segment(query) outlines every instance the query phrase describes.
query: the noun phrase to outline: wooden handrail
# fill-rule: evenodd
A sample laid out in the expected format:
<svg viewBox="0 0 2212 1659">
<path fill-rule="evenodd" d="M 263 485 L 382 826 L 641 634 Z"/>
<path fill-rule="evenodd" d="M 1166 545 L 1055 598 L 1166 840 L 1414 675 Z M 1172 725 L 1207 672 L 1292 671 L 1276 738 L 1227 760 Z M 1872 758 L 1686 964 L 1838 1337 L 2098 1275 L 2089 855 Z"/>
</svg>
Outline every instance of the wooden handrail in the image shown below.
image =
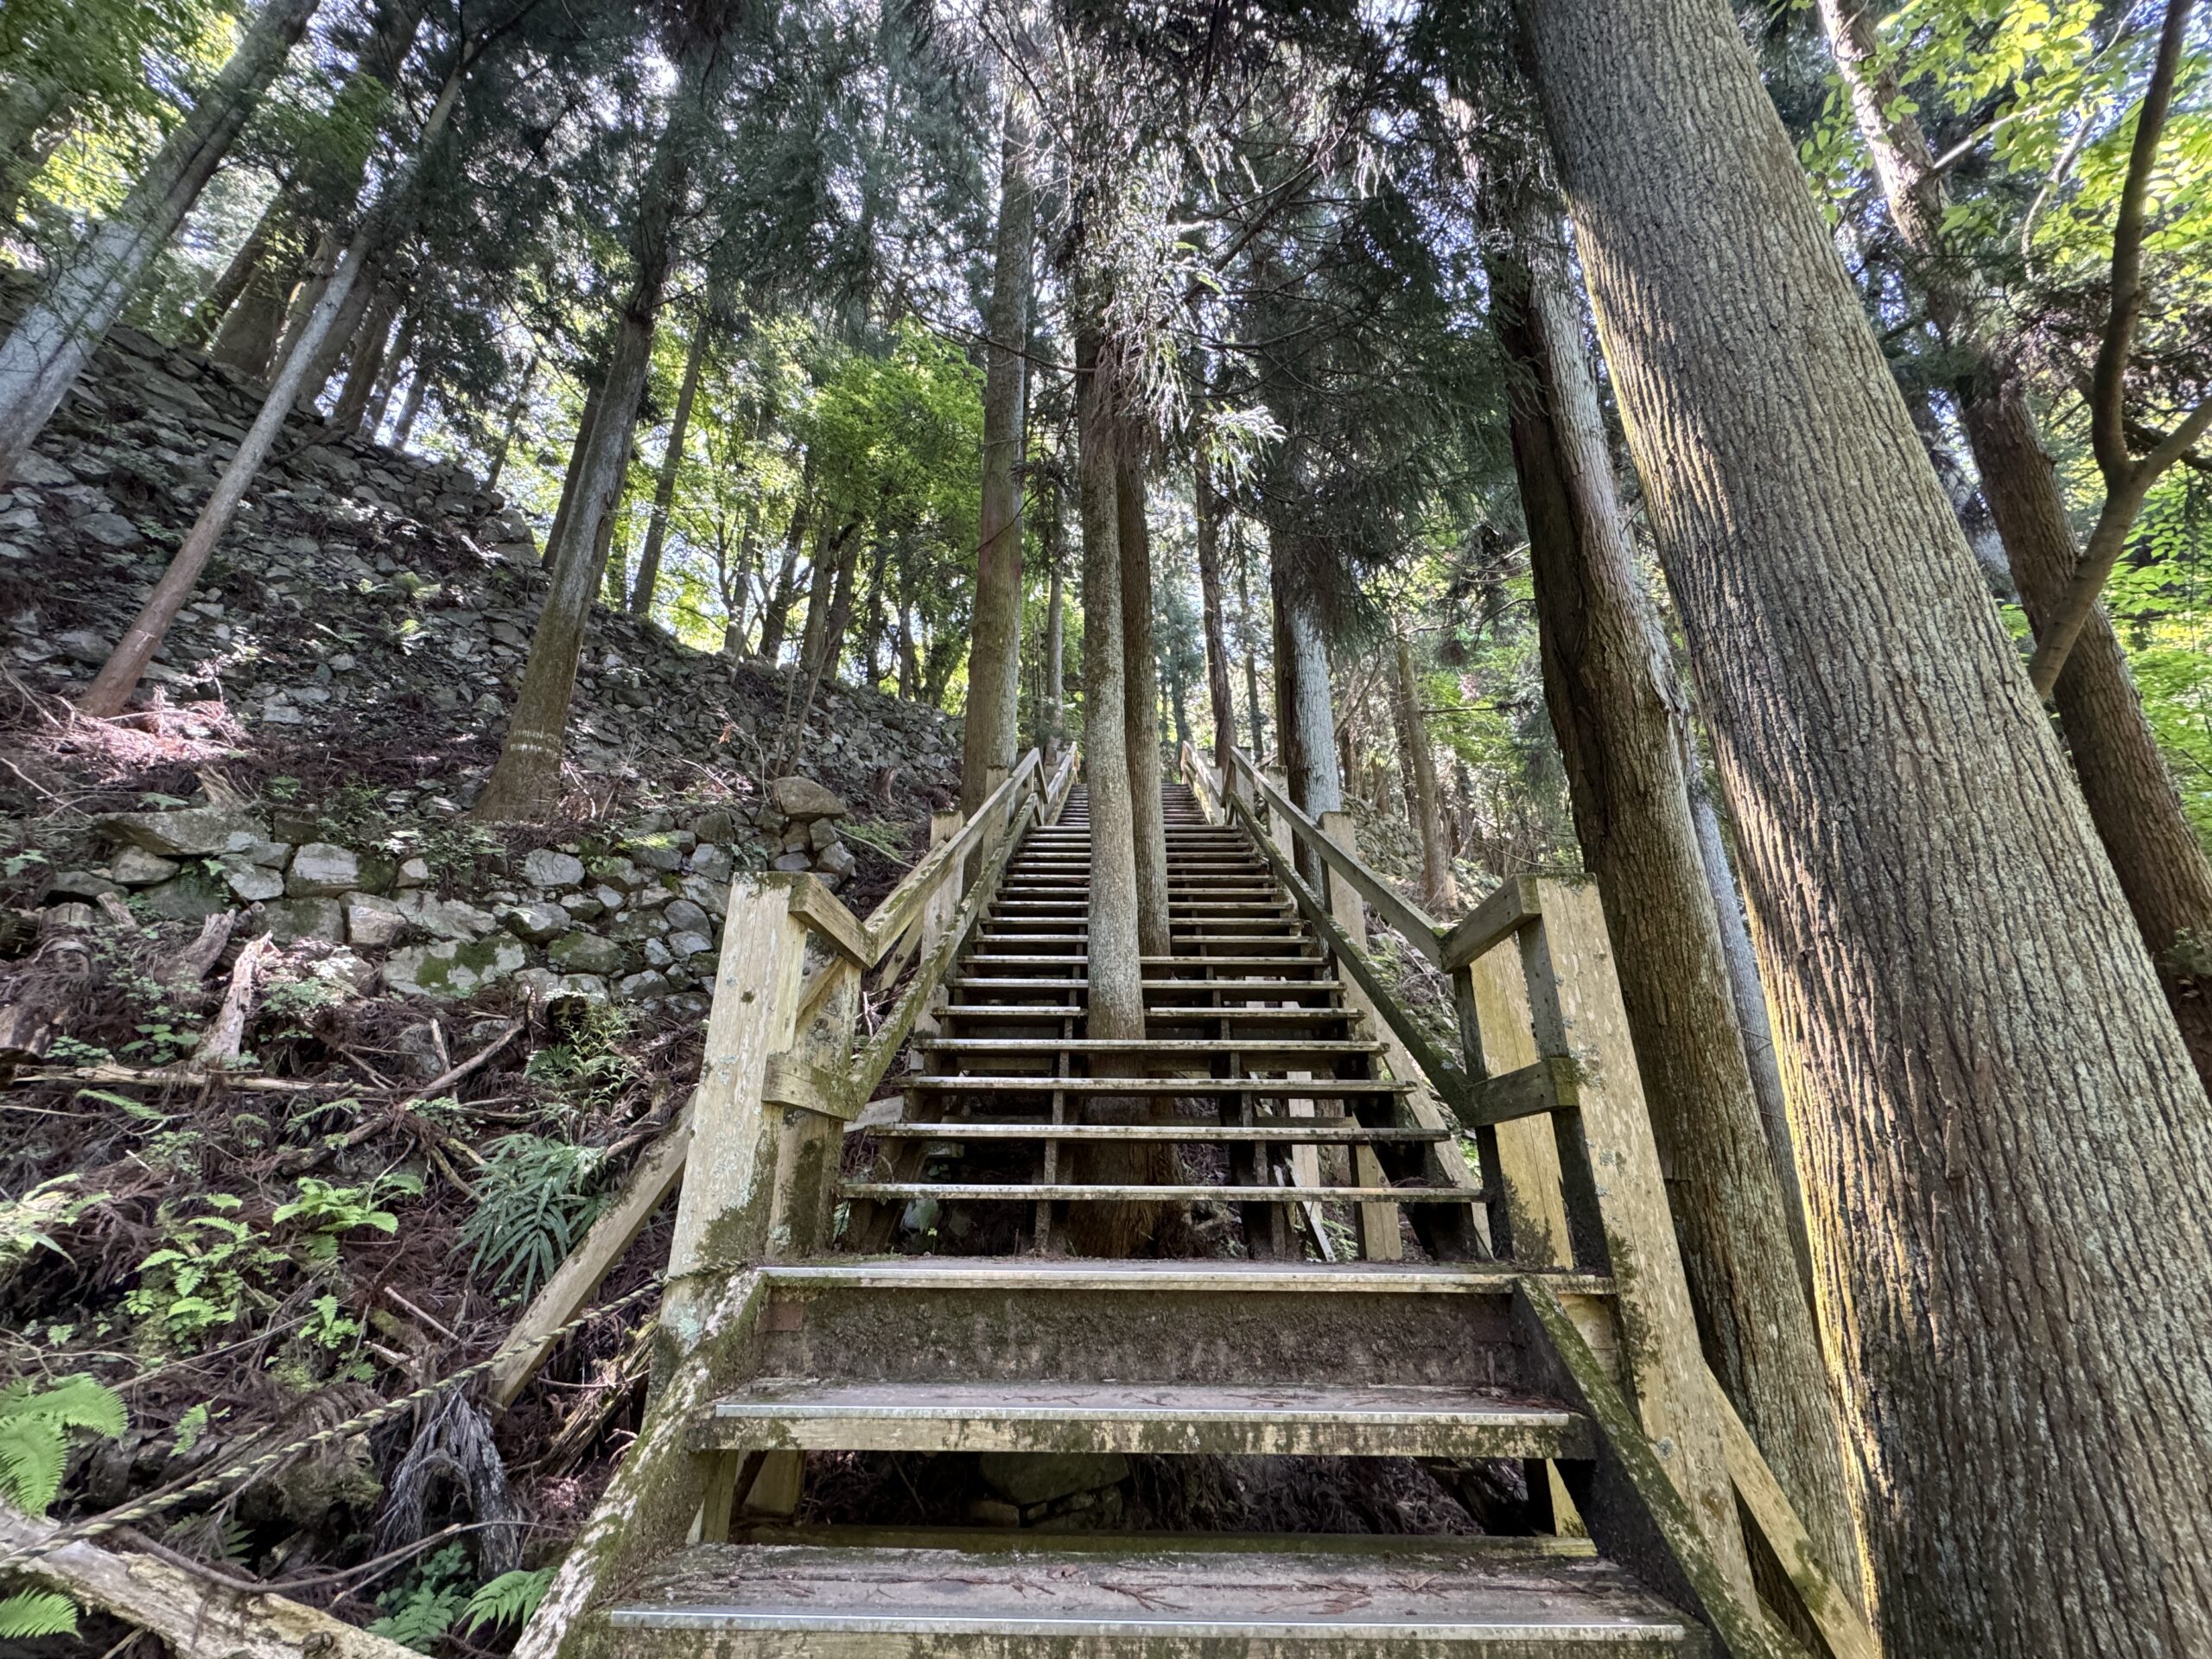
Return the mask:
<svg viewBox="0 0 2212 1659">
<path fill-rule="evenodd" d="M 1007 828 L 1041 771 L 1041 753 L 1033 748 L 956 835 L 929 852 L 861 922 L 818 880 L 796 882 L 791 908 L 838 952 L 865 971 L 877 966 L 912 925 L 938 887 L 985 842 Z"/>
<path fill-rule="evenodd" d="M 1446 931 L 1417 906 L 1400 896 L 1381 876 L 1341 847 L 1255 766 L 1241 750 L 1231 749 L 1231 764 L 1250 780 L 1256 796 L 1290 823 L 1296 839 L 1316 853 L 1332 869 L 1344 879 L 1373 910 L 1433 963 L 1446 967 L 1442 946 Z"/>
</svg>

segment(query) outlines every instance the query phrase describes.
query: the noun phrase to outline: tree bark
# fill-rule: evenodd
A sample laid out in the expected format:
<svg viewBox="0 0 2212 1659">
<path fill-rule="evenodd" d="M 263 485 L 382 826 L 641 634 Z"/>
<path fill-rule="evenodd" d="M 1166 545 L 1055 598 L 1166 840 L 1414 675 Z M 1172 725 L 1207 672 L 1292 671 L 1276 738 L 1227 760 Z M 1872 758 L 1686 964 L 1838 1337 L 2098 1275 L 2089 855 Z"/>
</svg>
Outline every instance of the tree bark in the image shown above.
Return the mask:
<svg viewBox="0 0 2212 1659">
<path fill-rule="evenodd" d="M 500 440 L 492 457 L 486 472 L 485 486 L 487 492 L 496 488 L 529 408 L 529 403 L 540 359 L 538 353 L 534 352 L 526 365 L 502 427 Z M 400 354 L 395 352 L 395 361 Z M 389 397 L 388 386 L 385 395 Z"/>
<path fill-rule="evenodd" d="M 348 300 L 378 253 L 414 210 L 424 168 L 436 150 L 462 86 L 464 65 L 457 60 L 425 124 L 415 157 L 392 180 L 354 238 L 289 356 L 280 366 L 263 405 L 167 569 L 79 702 L 85 713 L 107 718 L 122 712 L 272 448 L 320 353 L 319 348 L 346 309 Z"/>
<path fill-rule="evenodd" d="M 558 808 L 562 748 L 590 607 L 602 575 L 601 524 L 619 498 L 639 407 L 650 370 L 653 339 L 674 251 L 674 223 L 688 187 L 690 109 L 705 92 L 696 65 L 686 65 L 641 193 L 630 247 L 635 270 L 602 379 L 601 404 L 582 443 L 587 448 L 573 480 L 573 509 L 560 546 L 549 546 L 552 581 L 538 618 L 503 749 L 470 816 L 486 823 L 538 818 Z"/>
<path fill-rule="evenodd" d="M 1145 470 L 1126 438 L 1119 453 L 1116 481 L 1117 540 L 1121 576 L 1119 592 L 1124 695 L 1125 750 L 1136 860 L 1139 939 L 1144 955 L 1166 956 L 1171 951 L 1159 720 L 1159 674 L 1153 639 L 1151 559 Z"/>
<path fill-rule="evenodd" d="M 92 228 L 21 315 L 0 349 L 0 486 L 6 483 L 137 287 L 151 261 L 164 249 L 236 139 L 315 10 L 319 0 L 266 0 L 246 29 L 237 50 L 182 123 L 172 132 L 115 213 Z"/>
<path fill-rule="evenodd" d="M 1956 386 L 1969 448 L 2029 623 L 2040 640 L 2059 611 L 2080 559 L 2063 494 L 2039 435 L 2021 372 L 1983 333 L 1965 275 L 1942 237 L 1948 196 L 1927 141 L 1883 55 L 1872 16 L 1852 0 L 1820 0 L 1821 18 L 1897 230 L 1926 296 L 1930 317 L 1968 363 Z M 2212 947 L 2212 862 L 2193 830 L 2103 606 L 2089 611 L 2052 692 L 2083 796 L 2201 1076 L 2212 1084 L 2212 988 L 2201 975 L 2206 950 Z"/>
<path fill-rule="evenodd" d="M 1279 544 L 1270 570 L 1274 613 L 1276 701 L 1284 768 L 1292 800 L 1311 818 L 1344 809 L 1344 784 L 1338 756 L 1328 652 L 1318 599 L 1308 581 L 1287 567 Z M 1297 849 L 1300 871 L 1317 891 L 1323 891 L 1324 870 L 1317 854 L 1301 842 Z"/>
<path fill-rule="evenodd" d="M 403 454 L 408 448 L 413 432 L 435 379 L 428 364 L 417 362 L 409 382 L 408 392 L 394 426 L 390 448 Z"/>
<path fill-rule="evenodd" d="M 630 593 L 628 608 L 632 616 L 649 617 L 658 583 L 667 525 L 672 508 L 691 415 L 714 323 L 714 306 L 711 296 L 700 316 L 690 341 L 666 448 L 658 477 L 655 496 L 635 582 Z"/>
<path fill-rule="evenodd" d="M 1246 693 L 1251 747 L 1250 755 L 1256 765 L 1265 755 L 1265 722 L 1259 692 L 1256 652 L 1252 646 L 1259 633 L 1249 585 L 1250 559 L 1248 554 L 1241 554 L 1238 563 L 1238 584 L 1242 632 L 1245 645 L 1244 657 Z"/>
<path fill-rule="evenodd" d="M 2212 1113 L 2063 760 L 1931 470 L 1731 14 L 1710 0 L 1526 0 L 1519 6 L 1610 368 L 1718 748 L 1802 1146 L 1817 1290 L 1861 1490 L 1877 1620 L 1891 1654 L 2094 1652 L 2117 1659 L 2212 1649 L 2212 1336 L 2199 1313 L 2212 1289 L 2198 1219 L 2212 1205 Z"/>
<path fill-rule="evenodd" d="M 267 375 L 300 271 L 297 256 L 287 250 L 260 263 L 250 276 L 245 290 L 226 315 L 208 352 L 212 360 L 251 382 L 263 382 Z"/>
<path fill-rule="evenodd" d="M 566 546 L 581 497 L 581 485 L 593 447 L 593 434 L 599 419 L 604 395 L 604 378 L 588 386 L 556 510 L 545 542 L 540 563 L 553 566 L 561 550 Z"/>
<path fill-rule="evenodd" d="M 1493 324 L 1510 366 L 1510 439 L 1527 525 L 1547 702 L 1566 769 L 1577 837 L 1599 890 L 1705 1354 L 1791 1499 L 1823 1568 L 1854 1594 L 1862 1576 L 1837 1420 L 1828 1391 L 1812 1313 L 1796 1268 L 1793 1221 L 1777 1179 L 1737 1017 L 1716 912 L 1699 848 L 1669 694 L 1671 674 L 1636 567 L 1613 480 L 1610 448 L 1555 216 L 1540 202 L 1514 213 L 1515 246 L 1491 257 Z"/>
<path fill-rule="evenodd" d="M 1025 446 L 1027 349 L 1033 280 L 1035 206 L 1029 171 L 1032 141 L 1024 97 L 1014 76 L 1008 76 L 1002 132 L 1001 196 L 995 238 L 993 295 L 988 318 L 977 582 L 974 601 L 960 799 L 961 810 L 971 815 L 1010 772 L 1017 760 L 1020 635 L 1023 590 L 1020 464 Z"/>
<path fill-rule="evenodd" d="M 1403 745 L 1407 791 L 1422 852 L 1424 902 L 1431 913 L 1443 918 L 1453 916 L 1460 906 L 1445 829 L 1432 741 L 1421 702 L 1420 688 L 1409 644 L 1400 639 L 1395 648 L 1395 688 L 1401 741 Z"/>
<path fill-rule="evenodd" d="M 1088 1034 L 1101 1039 L 1141 1039 L 1145 1033 L 1135 827 L 1129 795 L 1125 696 L 1118 443 L 1108 370 L 1099 340 L 1087 333 L 1077 340 L 1080 512 L 1084 556 L 1084 769 L 1090 806 L 1091 854 L 1089 941 Z"/>
<path fill-rule="evenodd" d="M 345 381 L 333 410 L 332 422 L 346 432 L 358 432 L 365 416 L 383 368 L 394 324 L 404 296 L 399 284 L 396 281 L 380 285 L 353 335 Z"/>
<path fill-rule="evenodd" d="M 282 238 L 282 225 L 289 213 L 291 192 L 289 179 L 281 181 L 275 196 L 179 334 L 181 345 L 206 347 L 265 264 L 271 259 Z"/>
<path fill-rule="evenodd" d="M 1065 741 L 1065 513 L 1064 499 L 1055 513 L 1050 531 L 1051 567 L 1048 593 L 1045 649 L 1045 729 L 1042 747 L 1047 759 L 1057 763 Z"/>
<path fill-rule="evenodd" d="M 0 97 L 0 231 L 15 226 L 22 195 L 42 167 L 48 153 L 38 140 L 69 103 L 69 90 L 58 78 L 25 75 L 18 78 Z"/>
<path fill-rule="evenodd" d="M 1192 452 L 1197 559 L 1200 579 L 1210 702 L 1214 728 L 1216 764 L 1225 783 L 1229 776 L 1230 753 L 1236 741 L 1236 723 L 1225 632 L 1219 549 L 1220 501 L 1213 485 L 1210 459 L 1200 446 Z"/>
</svg>

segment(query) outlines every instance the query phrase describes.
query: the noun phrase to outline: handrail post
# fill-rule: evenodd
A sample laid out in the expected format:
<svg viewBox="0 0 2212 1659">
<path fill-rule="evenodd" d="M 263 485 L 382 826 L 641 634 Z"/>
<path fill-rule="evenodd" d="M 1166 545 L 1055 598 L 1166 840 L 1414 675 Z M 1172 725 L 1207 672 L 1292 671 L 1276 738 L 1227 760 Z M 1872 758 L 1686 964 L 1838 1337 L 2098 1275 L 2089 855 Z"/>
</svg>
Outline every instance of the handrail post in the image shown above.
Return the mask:
<svg viewBox="0 0 2212 1659">
<path fill-rule="evenodd" d="M 1637 1067 L 1599 898 L 1593 884 L 1541 880 L 1538 918 L 1518 935 L 1532 1038 L 1538 1052 L 1571 1058 L 1577 1074 L 1576 1103 L 1550 1114 L 1576 1265 L 1610 1274 L 1613 1281 L 1625 1388 L 1666 1471 L 1696 1517 L 1723 1573 L 1748 1604 L 1752 1592 L 1741 1526 Z"/>
<path fill-rule="evenodd" d="M 964 868 L 948 876 L 930 896 L 916 929 L 916 955 L 925 961 L 957 910 L 968 883 L 968 873 Z M 957 835 L 966 822 L 963 814 L 956 808 L 931 814 L 928 844 L 932 851 Z M 935 1015 L 925 1010 L 917 1020 L 917 1028 L 933 1035 L 940 1029 Z"/>
<path fill-rule="evenodd" d="M 766 1253 L 782 1126 L 762 1100 L 769 1057 L 791 1047 L 798 1009 L 808 925 L 790 912 L 791 884 L 741 874 L 733 880 L 723 923 L 723 938 L 671 1253 L 664 1325 L 680 1348 L 688 1348 L 698 1333 L 686 1326 L 687 1317 L 712 1301 L 722 1276 L 756 1265 Z"/>
<path fill-rule="evenodd" d="M 1399 1205 L 1380 1203 L 1357 1205 L 1362 1259 L 1371 1261 L 1396 1261 L 1402 1255 Z M 1367 944 L 1366 906 L 1351 883 L 1332 868 L 1325 868 L 1325 903 L 1351 945 L 1363 950 Z M 1318 821 L 1323 833 L 1353 857 L 1358 856 L 1356 825 L 1348 810 L 1322 812 Z M 1390 1184 L 1373 1146 L 1363 1143 L 1353 1149 L 1357 1185 L 1376 1187 Z M 1343 994 L 1347 1002 L 1366 1014 L 1370 1030 L 1381 1028 L 1381 1023 L 1359 987 L 1346 975 Z"/>
</svg>

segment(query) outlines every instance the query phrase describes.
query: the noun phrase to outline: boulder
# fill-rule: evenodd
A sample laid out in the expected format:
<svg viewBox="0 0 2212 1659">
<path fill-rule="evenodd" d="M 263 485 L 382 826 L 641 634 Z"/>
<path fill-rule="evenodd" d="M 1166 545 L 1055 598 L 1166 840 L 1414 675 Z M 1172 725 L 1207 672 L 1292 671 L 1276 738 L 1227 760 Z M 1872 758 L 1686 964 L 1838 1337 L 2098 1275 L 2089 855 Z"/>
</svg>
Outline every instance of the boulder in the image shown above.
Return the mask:
<svg viewBox="0 0 2212 1659">
<path fill-rule="evenodd" d="M 286 893 L 293 898 L 334 897 L 358 889 L 361 884 L 361 861 L 355 853 L 328 842 L 311 842 L 300 847 L 294 855 L 285 882 Z"/>
<path fill-rule="evenodd" d="M 582 884 L 586 873 L 582 861 L 575 856 L 550 849 L 537 849 L 528 854 L 523 861 L 522 879 L 531 886 L 546 890 L 557 891 L 575 888 Z"/>
<path fill-rule="evenodd" d="M 211 805 L 167 811 L 105 814 L 94 821 L 93 828 L 109 839 L 168 857 L 206 857 L 230 851 L 230 838 L 236 834 L 246 834 L 257 841 L 265 841 L 270 834 L 266 823 L 250 812 L 233 807 Z"/>
<path fill-rule="evenodd" d="M 665 946 L 674 958 L 680 961 L 693 957 L 710 955 L 715 948 L 711 938 L 702 932 L 690 931 L 671 931 L 665 938 Z"/>
<path fill-rule="evenodd" d="M 48 892 L 50 899 L 96 901 L 102 894 L 122 895 L 125 890 L 113 880 L 93 872 L 71 871 L 58 874 L 50 883 Z"/>
<path fill-rule="evenodd" d="M 353 945 L 380 950 L 391 944 L 405 929 L 409 919 L 399 906 L 388 899 L 358 893 L 349 895 L 345 902 L 347 938 Z"/>
<path fill-rule="evenodd" d="M 645 885 L 646 876 L 630 858 L 617 856 L 594 860 L 588 868 L 589 876 L 595 884 L 626 892 Z"/>
<path fill-rule="evenodd" d="M 281 943 L 310 939 L 341 944 L 346 942 L 346 911 L 335 898 L 310 896 L 289 898 L 268 904 L 263 911 L 270 933 Z"/>
<path fill-rule="evenodd" d="M 571 916 L 559 905 L 542 900 L 510 906 L 499 913 L 500 921 L 509 931 L 529 944 L 545 944 L 571 926 Z"/>
<path fill-rule="evenodd" d="M 529 995 L 550 1007 L 554 1003 L 572 999 L 604 1003 L 609 999 L 608 986 L 604 979 L 595 976 L 575 974 L 564 975 L 544 968 L 527 969 L 515 976 L 515 983 Z"/>
<path fill-rule="evenodd" d="M 241 860 L 232 855 L 224 862 L 224 880 L 232 894 L 239 900 L 249 903 L 267 901 L 282 897 L 285 888 L 284 877 L 276 869 Z"/>
<path fill-rule="evenodd" d="M 663 873 L 673 873 L 682 868 L 688 846 L 677 844 L 679 832 L 665 832 L 657 835 L 633 839 L 624 842 L 624 852 L 635 865 L 647 870 Z"/>
<path fill-rule="evenodd" d="M 807 854 L 801 852 L 790 852 L 780 855 L 772 861 L 772 868 L 779 872 L 797 873 L 804 872 L 813 868 L 813 861 Z"/>
<path fill-rule="evenodd" d="M 401 862 L 396 874 L 396 885 L 401 888 L 420 887 L 428 885 L 433 877 L 426 860 L 414 856 Z"/>
<path fill-rule="evenodd" d="M 818 853 L 814 861 L 814 868 L 826 875 L 840 879 L 850 874 L 857 862 L 849 846 L 840 842 Z"/>
<path fill-rule="evenodd" d="M 564 935 L 551 945 L 548 953 L 550 962 L 567 972 L 613 976 L 620 973 L 629 964 L 629 953 L 620 943 L 581 929 Z"/>
<path fill-rule="evenodd" d="M 840 797 L 814 780 L 802 776 L 790 775 L 774 779 L 770 787 L 770 801 L 788 819 L 809 822 L 818 819 L 846 817 L 849 809 Z"/>
<path fill-rule="evenodd" d="M 438 938 L 459 941 L 477 940 L 496 930 L 498 919 L 490 912 L 463 901 L 442 899 L 423 890 L 411 890 L 401 893 L 394 901 L 402 914 L 418 929 Z"/>
<path fill-rule="evenodd" d="M 676 931 L 709 933 L 713 931 L 713 924 L 707 912 L 688 898 L 677 898 L 669 902 L 664 912 L 668 927 Z"/>
<path fill-rule="evenodd" d="M 466 997 L 522 969 L 527 959 L 523 944 L 503 935 L 471 942 L 447 941 L 393 951 L 384 966 L 386 987 L 397 993 L 448 999 Z"/>
<path fill-rule="evenodd" d="M 690 872 L 711 881 L 728 882 L 734 870 L 734 861 L 727 848 L 719 844 L 705 843 L 696 849 L 688 861 Z"/>
<path fill-rule="evenodd" d="M 95 512 L 76 520 L 75 528 L 79 534 L 109 548 L 123 549 L 135 546 L 143 540 L 143 532 L 128 519 L 113 512 Z"/>
<path fill-rule="evenodd" d="M 666 976 L 658 971 L 647 970 L 624 977 L 614 987 L 615 996 L 620 1001 L 628 1002 L 643 1001 L 665 995 L 673 988 Z"/>
<path fill-rule="evenodd" d="M 108 872 L 113 881 L 125 887 L 145 887 L 167 880 L 177 875 L 181 867 L 176 861 L 151 853 L 135 846 L 125 846 L 112 858 Z"/>
</svg>

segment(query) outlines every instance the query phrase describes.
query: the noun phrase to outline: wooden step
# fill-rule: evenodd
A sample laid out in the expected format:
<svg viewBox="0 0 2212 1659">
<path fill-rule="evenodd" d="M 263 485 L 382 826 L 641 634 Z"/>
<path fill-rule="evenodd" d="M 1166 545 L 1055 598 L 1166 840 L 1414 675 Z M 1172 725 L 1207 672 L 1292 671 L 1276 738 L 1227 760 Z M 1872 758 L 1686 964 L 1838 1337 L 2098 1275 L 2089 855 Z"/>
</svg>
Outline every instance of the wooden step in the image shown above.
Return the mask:
<svg viewBox="0 0 2212 1659">
<path fill-rule="evenodd" d="M 1504 1392 L 1414 1386 L 1214 1385 L 1133 1382 L 859 1382 L 768 1376 L 715 1403 L 692 1428 L 692 1442 L 701 1449 L 1106 1453 L 1174 1455 L 1588 1459 L 1592 1453 L 1587 1421 L 1564 1407 Z"/>
<path fill-rule="evenodd" d="M 1205 1548 L 1203 1540 L 1125 1539 L 1120 1548 L 1074 1548 L 1032 1536 L 1025 1548 L 899 1548 L 797 1544 L 697 1545 L 674 1557 L 603 1616 L 620 1652 L 757 1659 L 1255 1659 L 1362 1656 L 1367 1658 L 1630 1659 L 1705 1651 L 1702 1634 L 1617 1566 L 1532 1540 L 1422 1541 L 1421 1548 L 1378 1550 L 1325 1539 L 1285 1539 L 1281 1548 Z"/>
<path fill-rule="evenodd" d="M 1046 1182 L 962 1183 L 855 1181 L 842 1184 L 839 1190 L 847 1198 L 900 1202 L 923 1198 L 965 1202 L 1197 1202 L 1209 1199 L 1244 1204 L 1327 1203 L 1468 1204 L 1482 1201 L 1479 1190 L 1438 1186 L 1242 1185 L 1204 1184 L 1154 1184 L 1138 1185 Z"/>
<path fill-rule="evenodd" d="M 1148 1006 L 1167 995 L 1200 993 L 1255 996 L 1325 994 L 1342 989 L 1342 981 L 1332 978 L 1285 981 L 1272 979 L 1224 979 L 1219 980 L 1153 978 L 1143 982 Z M 1026 977 L 997 977 L 951 974 L 943 982 L 950 989 L 971 988 L 1087 990 L 1088 978 L 1035 979 Z"/>
<path fill-rule="evenodd" d="M 1143 969 L 1173 969 L 1236 968 L 1282 969 L 1307 967 L 1315 971 L 1325 971 L 1328 965 L 1319 955 L 1238 955 L 1146 957 L 1140 959 Z M 1030 965 L 1064 968 L 1071 961 L 1070 956 L 977 951 L 963 957 L 963 966 L 1011 967 Z"/>
<path fill-rule="evenodd" d="M 1232 1053 L 1313 1056 L 1325 1059 L 1379 1056 L 1387 1051 L 1382 1043 L 1352 1039 L 1254 1037 L 1225 1040 L 1063 1038 L 923 1038 L 915 1046 L 929 1052 L 957 1055 L 1057 1056 L 1061 1054 L 1124 1055 L 1178 1062 L 1202 1061 Z"/>
<path fill-rule="evenodd" d="M 1201 1097 L 1231 1095 L 1300 1099 L 1396 1096 L 1410 1092 L 1408 1084 L 1383 1079 L 1234 1077 L 1116 1078 L 923 1074 L 902 1079 L 906 1093 L 944 1093 L 971 1096 L 1060 1093 L 1084 1097 Z"/>
<path fill-rule="evenodd" d="M 944 1122 L 905 1122 L 877 1126 L 872 1132 L 879 1138 L 951 1141 L 1089 1141 L 1249 1144 L 1373 1144 L 1434 1143 L 1449 1138 L 1449 1130 L 1416 1127 L 1370 1128 L 1351 1120 L 1315 1118 L 1249 1125 L 1222 1125 L 1197 1121 L 1168 1124 L 1123 1124 L 1025 1123 L 968 1121 Z"/>
<path fill-rule="evenodd" d="M 1153 1007 L 1147 1011 L 1147 1024 L 1193 1025 L 1219 1022 L 1229 1025 L 1273 1023 L 1300 1025 L 1345 1022 L 1360 1017 L 1353 1010 L 1339 1007 Z M 950 1004 L 938 1010 L 939 1019 L 962 1021 L 1019 1023 L 1085 1019 L 1088 1011 L 1084 1007 L 1044 1004 Z"/>
</svg>

